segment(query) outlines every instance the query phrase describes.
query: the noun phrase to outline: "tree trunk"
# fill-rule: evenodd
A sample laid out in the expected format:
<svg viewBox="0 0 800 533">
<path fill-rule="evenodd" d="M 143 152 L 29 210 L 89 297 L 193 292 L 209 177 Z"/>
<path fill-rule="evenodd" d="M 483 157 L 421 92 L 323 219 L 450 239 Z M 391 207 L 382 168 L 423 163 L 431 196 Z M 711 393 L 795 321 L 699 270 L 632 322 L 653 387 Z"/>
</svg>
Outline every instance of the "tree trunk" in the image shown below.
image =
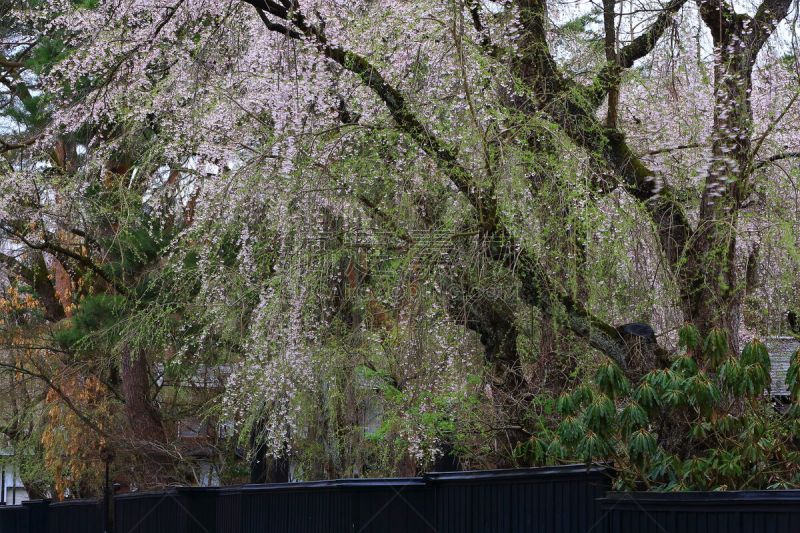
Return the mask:
<svg viewBox="0 0 800 533">
<path fill-rule="evenodd" d="M 125 347 L 122 353 L 121 368 L 122 390 L 125 403 L 124 411 L 127 419 L 128 431 L 132 453 L 143 463 L 141 482 L 146 486 L 156 487 L 178 481 L 174 467 L 175 460 L 167 451 L 167 435 L 160 414 L 150 399 L 150 378 L 145 354 L 133 353 L 129 347 Z"/>
<path fill-rule="evenodd" d="M 779 20 L 785 16 L 789 4 L 787 0 L 764 1 L 754 19 L 737 14 L 724 2 L 702 2 L 699 7 L 702 18 L 711 32 L 715 47 L 715 99 L 711 159 L 701 200 L 699 219 L 692 246 L 687 253 L 686 275 L 680 279 L 683 310 L 687 320 L 693 322 L 704 336 L 714 327 L 727 331 L 731 353 L 739 353 L 739 326 L 746 283 L 739 281 L 736 269 L 736 251 L 739 211 L 749 193 L 753 154 L 752 139 L 753 112 L 750 98 L 752 70 L 756 57 L 771 31 L 772 18 Z"/>
</svg>

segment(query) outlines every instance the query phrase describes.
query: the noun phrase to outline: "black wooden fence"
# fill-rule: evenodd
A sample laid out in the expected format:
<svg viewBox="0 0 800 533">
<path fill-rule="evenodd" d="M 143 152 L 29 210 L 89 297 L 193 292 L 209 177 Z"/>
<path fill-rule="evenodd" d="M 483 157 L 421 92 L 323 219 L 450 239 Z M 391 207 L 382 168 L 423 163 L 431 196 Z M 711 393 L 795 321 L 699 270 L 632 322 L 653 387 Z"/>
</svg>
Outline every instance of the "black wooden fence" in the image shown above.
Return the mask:
<svg viewBox="0 0 800 533">
<path fill-rule="evenodd" d="M 115 533 L 368 533 L 448 533 L 525 532 L 548 533 L 679 533 L 800 532 L 800 491 L 781 491 L 666 493 L 609 493 L 611 472 L 602 466 L 579 466 L 474 472 L 434 473 L 419 478 L 346 480 L 208 488 L 177 488 L 168 491 L 122 495 L 114 498 Z M 56 503 L 38 500 L 18 506 L 0 507 L 0 533 L 103 533 L 104 525 L 103 501 L 79 500 Z"/>
<path fill-rule="evenodd" d="M 643 532 L 670 533 L 718 533 L 728 532 L 777 533 L 800 532 L 800 490 L 782 490 L 776 491 L 685 492 L 673 493 L 624 493 L 612 492 L 598 501 L 603 512 L 607 532 L 634 533 Z"/>
</svg>

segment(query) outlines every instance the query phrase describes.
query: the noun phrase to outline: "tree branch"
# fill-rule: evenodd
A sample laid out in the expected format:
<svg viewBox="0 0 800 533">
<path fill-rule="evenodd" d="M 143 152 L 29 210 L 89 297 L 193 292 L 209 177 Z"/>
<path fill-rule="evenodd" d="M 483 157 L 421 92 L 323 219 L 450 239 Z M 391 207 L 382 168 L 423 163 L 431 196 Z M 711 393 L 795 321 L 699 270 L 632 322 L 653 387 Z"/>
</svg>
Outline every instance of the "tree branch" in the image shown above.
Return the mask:
<svg viewBox="0 0 800 533">
<path fill-rule="evenodd" d="M 650 156 L 664 153 L 668 153 L 681 150 L 703 147 L 703 143 L 689 143 L 671 147 L 667 147 L 650 150 L 644 153 L 644 155 Z"/>
<path fill-rule="evenodd" d="M 775 23 L 784 19 L 788 13 L 793 0 L 763 0 L 753 18 L 754 26 L 754 36 L 753 45 L 756 52 L 760 50 L 775 28 Z"/>
<path fill-rule="evenodd" d="M 523 103 L 517 107 L 525 113 L 537 108 L 548 114 L 575 143 L 592 153 L 600 154 L 623 183 L 626 190 L 645 206 L 656 226 L 662 248 L 670 264 L 678 265 L 691 233 L 691 226 L 683 207 L 675 199 L 675 194 L 667 184 L 657 182 L 655 174 L 632 151 L 621 132 L 615 128 L 604 127 L 596 118 L 596 107 L 605 95 L 605 88 L 598 91 L 596 83 L 589 87 L 576 86 L 563 77 L 549 51 L 544 23 L 546 12 L 543 0 L 519 0 L 521 24 L 524 29 L 521 48 L 522 57 L 517 74 L 533 88 L 537 101 Z M 649 53 L 671 19 L 671 11 L 660 15 L 646 38 L 625 53 L 630 60 L 638 54 Z M 676 12 L 686 0 L 673 0 L 668 7 Z"/>
<path fill-rule="evenodd" d="M 57 322 L 66 316 L 62 305 L 58 298 L 54 287 L 49 278 L 45 261 L 42 253 L 36 253 L 34 259 L 35 267 L 29 267 L 13 257 L 0 252 L 0 264 L 3 264 L 12 273 L 20 277 L 34 289 L 44 307 L 45 317 L 48 321 Z"/>
<path fill-rule="evenodd" d="M 322 54 L 359 77 L 383 102 L 400 130 L 410 136 L 437 164 L 439 168 L 468 200 L 478 215 L 488 248 L 487 255 L 515 271 L 522 284 L 521 297 L 526 303 L 554 316 L 566 316 L 566 326 L 594 347 L 615 360 L 624 368 L 626 364 L 627 351 L 622 339 L 614 327 L 593 316 L 578 302 L 555 291 L 537 260 L 527 251 L 518 246 L 510 233 L 497 216 L 496 200 L 484 190 L 463 166 L 459 163 L 455 152 L 427 129 L 409 107 L 401 93 L 363 56 L 329 44 L 320 28 L 307 23 L 303 15 L 296 10 L 272 9 L 275 4 L 268 0 L 242 0 L 274 16 L 284 19 L 315 44 Z M 267 29 L 274 31 L 268 24 Z"/>
<path fill-rule="evenodd" d="M 0 66 L 11 69 L 15 69 L 20 68 L 25 65 L 23 62 L 10 60 L 0 57 Z"/>
<path fill-rule="evenodd" d="M 772 163 L 787 159 L 794 158 L 800 158 L 800 151 L 793 151 L 789 152 L 783 152 L 775 154 L 763 160 L 759 160 L 754 166 L 754 169 L 759 169 L 768 165 Z"/>
<path fill-rule="evenodd" d="M 18 149 L 24 148 L 33 144 L 41 137 L 41 133 L 31 138 L 27 139 L 17 142 L 9 142 L 4 140 L 0 137 L 0 153 Z"/>
<path fill-rule="evenodd" d="M 732 32 L 731 31 L 742 16 L 737 15 L 729 4 L 727 0 L 696 0 L 701 18 L 709 29 L 711 33 L 714 44 L 719 45 L 727 41 Z"/>
<path fill-rule="evenodd" d="M 657 43 L 666 30 L 672 25 L 674 16 L 688 0 L 671 0 L 662 10 L 651 25 L 645 31 L 619 50 L 616 54 L 616 62 L 607 57 L 608 61 L 595 77 L 590 87 L 590 92 L 592 104 L 595 108 L 599 106 L 609 89 L 619 77 L 618 69 L 627 69 L 633 66 L 635 61 L 648 55 L 655 47 Z"/>
<path fill-rule="evenodd" d="M 131 295 L 127 287 L 115 280 L 89 258 L 52 242 L 47 240 L 39 244 L 30 241 L 25 236 L 9 227 L 6 223 L 1 223 L 0 228 L 8 234 L 19 240 L 29 248 L 37 250 L 46 251 L 69 258 L 75 261 L 79 264 L 87 268 L 116 289 L 119 294 L 127 297 Z"/>
<path fill-rule="evenodd" d="M 53 380 L 39 370 L 39 372 L 34 372 L 24 367 L 16 365 L 0 362 L 0 367 L 32 377 L 41 380 L 46 386 L 54 391 L 62 400 L 69 409 L 88 427 L 99 435 L 112 440 L 112 436 L 106 432 L 77 407 L 64 391 L 53 382 Z"/>
</svg>

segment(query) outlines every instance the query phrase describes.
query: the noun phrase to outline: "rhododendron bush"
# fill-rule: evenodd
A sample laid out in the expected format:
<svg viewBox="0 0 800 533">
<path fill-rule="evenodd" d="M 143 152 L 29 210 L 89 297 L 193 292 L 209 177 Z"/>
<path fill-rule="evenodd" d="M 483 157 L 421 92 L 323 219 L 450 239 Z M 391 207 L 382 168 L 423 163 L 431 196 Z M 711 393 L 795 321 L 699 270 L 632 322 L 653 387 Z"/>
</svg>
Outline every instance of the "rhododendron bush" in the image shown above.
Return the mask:
<svg viewBox="0 0 800 533">
<path fill-rule="evenodd" d="M 408 474 L 456 460 L 463 466 L 503 466 L 556 460 L 528 452 L 540 432 L 557 428 L 553 399 L 610 363 L 633 383 L 673 364 L 679 327 L 691 322 L 702 337 L 721 330 L 732 354 L 752 338 L 789 332 L 785 313 L 798 307 L 798 207 L 800 95 L 796 2 L 789 0 L 604 0 L 603 4 L 531 0 L 356 1 L 320 0 L 17 0 L 2 8 L 0 234 L 0 287 L 9 309 L 3 319 L 3 365 L 15 394 L 3 430 L 11 443 L 45 459 L 29 480 L 69 495 L 97 493 L 94 473 L 113 455 L 120 482 L 138 486 L 239 479 L 245 456 L 269 479 L 289 461 L 294 478 Z M 52 446 L 76 449 L 86 464 L 72 480 Z M 91 450 L 76 443 L 87 435 L 72 430 L 56 436 L 51 425 L 65 421 L 93 434 Z"/>
</svg>

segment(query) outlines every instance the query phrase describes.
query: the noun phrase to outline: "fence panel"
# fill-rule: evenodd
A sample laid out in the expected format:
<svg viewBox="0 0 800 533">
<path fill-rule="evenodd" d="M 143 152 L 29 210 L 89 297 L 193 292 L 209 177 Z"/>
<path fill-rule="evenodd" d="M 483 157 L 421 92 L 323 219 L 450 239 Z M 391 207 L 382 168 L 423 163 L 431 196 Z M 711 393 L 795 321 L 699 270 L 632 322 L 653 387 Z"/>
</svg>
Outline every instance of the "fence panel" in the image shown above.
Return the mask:
<svg viewBox="0 0 800 533">
<path fill-rule="evenodd" d="M 216 527 L 217 521 L 217 498 L 219 489 L 214 487 L 183 487 L 176 489 L 179 497 L 176 502 L 182 509 L 184 513 L 184 521 L 185 533 L 211 533 L 212 529 Z"/>
<path fill-rule="evenodd" d="M 187 510 L 178 491 L 166 491 L 164 492 L 127 494 L 115 497 L 115 521 L 116 533 L 185 533 L 187 529 Z"/>
<path fill-rule="evenodd" d="M 324 531 L 333 533 L 352 531 L 352 501 L 345 492 L 337 489 L 334 482 L 321 482 L 272 484 L 242 486 L 240 493 L 241 519 L 241 533 L 255 531 L 266 533 L 310 533 Z"/>
<path fill-rule="evenodd" d="M 28 512 L 28 508 L 21 506 L 0 506 L 0 533 L 29 533 Z"/>
<path fill-rule="evenodd" d="M 228 487 L 220 489 L 217 493 L 216 504 L 216 533 L 245 533 L 241 528 L 242 521 L 241 488 L 237 487 Z"/>
<path fill-rule="evenodd" d="M 435 531 L 433 524 L 434 510 L 433 491 L 422 478 L 397 478 L 393 479 L 372 479 L 344 480 L 335 483 L 338 489 L 344 491 L 351 500 L 352 510 L 352 529 L 347 531 L 369 533 L 400 533 L 411 531 L 422 533 L 431 533 Z"/>
<path fill-rule="evenodd" d="M 48 532 L 53 533 L 99 533 L 103 531 L 103 512 L 102 501 L 96 500 L 69 500 L 64 502 L 50 503 L 48 510 Z"/>
<path fill-rule="evenodd" d="M 426 481 L 434 488 L 435 530 L 440 533 L 462 533 L 494 531 L 521 533 L 585 533 L 591 531 L 602 531 L 601 519 L 596 499 L 603 496 L 610 487 L 611 471 L 605 467 L 574 465 L 544 468 L 465 472 L 433 473 L 425 476 Z"/>
<path fill-rule="evenodd" d="M 430 474 L 420 478 L 346 480 L 215 488 L 183 488 L 157 493 L 136 493 L 115 497 L 116 533 L 412 533 L 530 532 L 587 533 L 786 533 L 800 531 L 800 490 L 770 491 L 661 493 L 608 492 L 611 472 L 603 467 L 569 466 L 552 468 Z M 0 533 L 101 533 L 103 526 L 103 502 L 94 500 L 55 503 L 39 499 L 19 506 L 0 506 Z"/>
<path fill-rule="evenodd" d="M 782 490 L 776 491 L 683 492 L 677 493 L 609 492 L 605 498 L 598 499 L 605 517 L 605 533 L 639 533 L 643 532 L 666 533 L 795 533 L 800 530 L 800 490 Z"/>
<path fill-rule="evenodd" d="M 30 532 L 44 532 L 48 531 L 49 515 L 49 507 L 50 501 L 48 500 L 36 499 L 38 500 L 30 500 L 22 503 L 22 506 L 28 509 L 28 523 Z"/>
</svg>

